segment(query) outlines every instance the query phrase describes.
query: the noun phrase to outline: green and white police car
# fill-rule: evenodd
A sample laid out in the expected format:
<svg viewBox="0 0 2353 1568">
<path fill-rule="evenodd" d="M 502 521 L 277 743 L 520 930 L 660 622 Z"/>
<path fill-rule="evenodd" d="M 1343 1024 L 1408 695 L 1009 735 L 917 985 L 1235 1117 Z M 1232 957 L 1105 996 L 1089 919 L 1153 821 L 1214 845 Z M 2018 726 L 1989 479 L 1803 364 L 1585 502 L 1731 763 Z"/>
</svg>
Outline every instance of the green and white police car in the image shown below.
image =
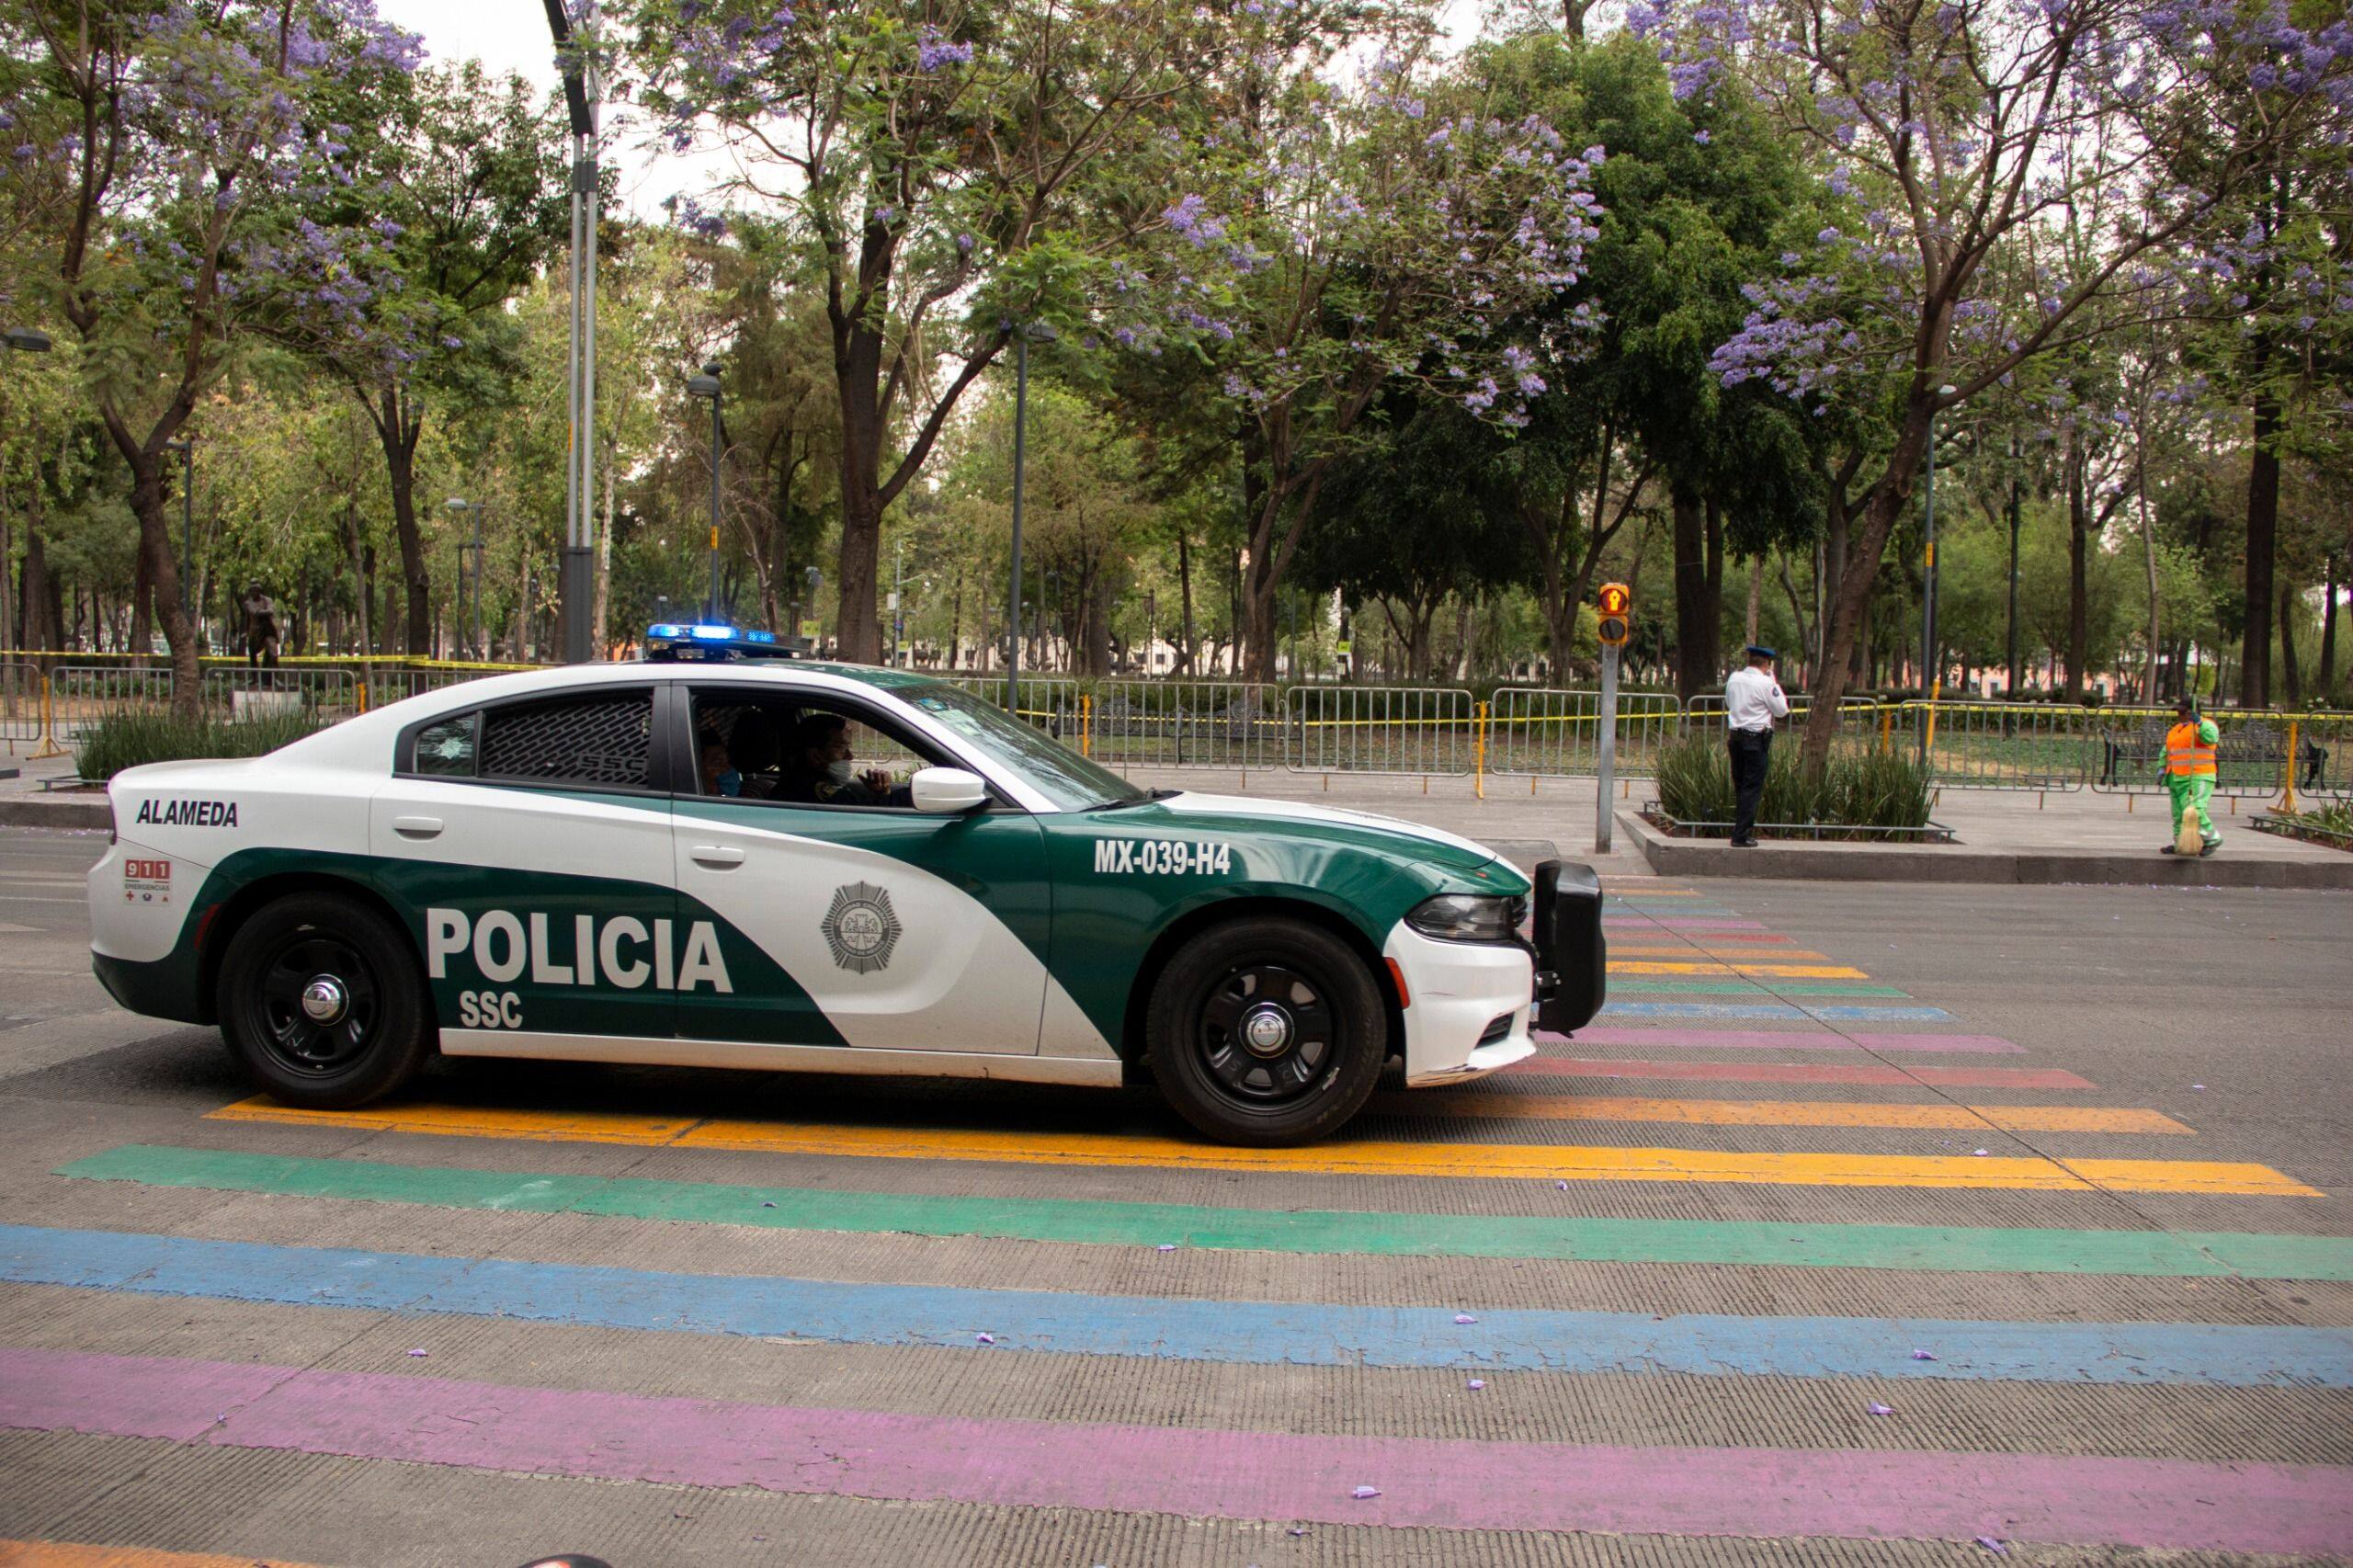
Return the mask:
<svg viewBox="0 0 2353 1568">
<path fill-rule="evenodd" d="M 294 1106 L 352 1108 L 398 1089 L 434 1054 L 1117 1085 L 1148 1077 L 1203 1134 L 1239 1143 L 1288 1144 L 1328 1134 L 1360 1107 L 1393 1057 L 1409 1086 L 1462 1082 L 1531 1055 L 1530 1028 L 1575 1029 L 1601 1006 L 1605 971 L 1597 881 L 1588 869 L 1545 861 L 1532 880 L 1478 843 L 1416 824 L 1300 803 L 1140 789 L 961 688 L 902 670 L 740 655 L 767 651 L 724 628 L 681 628 L 647 660 L 492 677 L 395 702 L 256 759 L 157 764 L 123 771 L 110 784 L 114 843 L 88 878 L 96 973 L 120 1005 L 158 1017 L 214 1024 L 260 1089 Z"/>
</svg>

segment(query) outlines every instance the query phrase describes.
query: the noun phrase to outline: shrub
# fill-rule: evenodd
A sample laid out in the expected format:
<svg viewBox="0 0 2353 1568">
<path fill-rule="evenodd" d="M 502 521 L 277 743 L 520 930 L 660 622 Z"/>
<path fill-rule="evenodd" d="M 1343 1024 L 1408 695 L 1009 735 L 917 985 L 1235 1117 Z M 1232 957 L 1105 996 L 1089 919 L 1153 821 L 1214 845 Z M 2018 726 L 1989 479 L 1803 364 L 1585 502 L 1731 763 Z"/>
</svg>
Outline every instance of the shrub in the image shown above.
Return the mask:
<svg viewBox="0 0 2353 1568">
<path fill-rule="evenodd" d="M 1809 779 L 1801 765 L 1800 749 L 1791 737 L 1772 750 L 1758 813 L 1759 823 L 1887 828 L 1920 827 L 1928 822 L 1930 786 L 1927 773 L 1898 753 L 1857 749 L 1835 751 L 1822 777 Z M 1659 750 L 1656 780 L 1661 811 L 1680 822 L 1729 824 L 1736 808 L 1727 750 L 1720 735 L 1686 737 Z"/>
<path fill-rule="evenodd" d="M 159 761 L 248 757 L 266 754 L 326 727 L 321 720 L 308 713 L 289 713 L 233 722 L 204 715 L 189 721 L 159 711 L 131 711 L 107 716 L 84 731 L 76 749 L 78 773 L 85 778 L 102 781 L 129 767 Z"/>
</svg>

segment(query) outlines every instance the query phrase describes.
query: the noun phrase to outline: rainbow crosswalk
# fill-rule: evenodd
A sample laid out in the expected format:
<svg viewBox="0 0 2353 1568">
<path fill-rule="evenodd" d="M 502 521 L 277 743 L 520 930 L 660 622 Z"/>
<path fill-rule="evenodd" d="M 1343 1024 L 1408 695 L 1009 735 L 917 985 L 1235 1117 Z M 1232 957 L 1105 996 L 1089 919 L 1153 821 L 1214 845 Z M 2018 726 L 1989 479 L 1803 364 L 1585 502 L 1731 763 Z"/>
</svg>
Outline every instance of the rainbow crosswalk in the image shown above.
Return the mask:
<svg viewBox="0 0 2353 1568">
<path fill-rule="evenodd" d="M 1476 1086 L 1381 1094 L 1348 1136 L 1308 1150 L 1225 1149 L 1181 1136 L 1141 1098 L 1046 1093 L 1026 1115 L 1012 1097 L 827 1085 L 794 1116 L 696 1094 L 693 1080 L 599 1096 L 459 1078 L 436 1097 L 330 1114 L 249 1099 L 216 1108 L 168 1140 L 104 1142 L 53 1171 L 73 1190 L 135 1197 L 119 1228 L 0 1222 L 0 1284 L 103 1294 L 123 1303 L 395 1324 L 406 1354 L 318 1365 L 291 1355 L 33 1344 L 0 1346 L 0 1427 L 177 1446 L 216 1456 L 320 1455 L 497 1477 L 616 1483 L 665 1510 L 683 1488 L 828 1499 L 848 1509 L 913 1504 L 1279 1526 L 1249 1562 L 1305 1533 L 1405 1530 L 1470 1531 L 1460 1558 L 1492 1561 L 1483 1532 L 1565 1531 L 2321 1555 L 2353 1550 L 2353 1462 L 2305 1463 L 2251 1434 L 2353 1418 L 2353 1334 L 2249 1306 L 2246 1292 L 2353 1282 L 2353 1239 L 2264 1225 L 2326 1194 L 2290 1168 L 2204 1153 L 2199 1127 L 2155 1108 L 2100 1103 L 2097 1083 L 1678 884 L 1612 884 L 1612 1003 L 1593 1028 Z M 874 1382 L 790 1371 L 683 1393 L 553 1372 L 528 1349 L 589 1346 L 605 1367 L 659 1353 L 689 1365 L 729 1346 L 829 1347 Z M 69 1542 L 0 1542 L 0 1568 L 202 1568 L 219 1558 Z M 2136 1414 L 2162 1426 L 2221 1392 L 2256 1403 L 2252 1423 L 2177 1458 L 2130 1429 Z M 1029 1389 L 1150 1386 L 1161 1370 L 1279 1378 L 1276 1403 L 1173 1392 L 1074 1401 Z M 2188 1200 L 2235 1228 L 2161 1229 L 2134 1207 L 2148 1196 Z M 499 1360 L 436 1366 L 443 1335 L 496 1334 Z M 251 1237 L 202 1216 L 242 1207 L 269 1221 Z M 1780 1423 L 1747 1414 L 1762 1400 L 1805 1413 Z"/>
</svg>

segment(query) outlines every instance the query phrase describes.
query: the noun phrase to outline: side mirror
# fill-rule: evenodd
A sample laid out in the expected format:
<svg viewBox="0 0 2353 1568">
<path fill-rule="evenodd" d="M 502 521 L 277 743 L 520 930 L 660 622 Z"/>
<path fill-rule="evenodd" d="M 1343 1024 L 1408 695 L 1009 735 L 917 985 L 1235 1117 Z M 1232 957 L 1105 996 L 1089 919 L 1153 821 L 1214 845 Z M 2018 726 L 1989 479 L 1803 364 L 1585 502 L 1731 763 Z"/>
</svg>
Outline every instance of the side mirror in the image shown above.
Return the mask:
<svg viewBox="0 0 2353 1568">
<path fill-rule="evenodd" d="M 986 804 L 989 793 L 985 781 L 978 775 L 961 768 L 938 767 L 922 768 L 914 774 L 910 786 L 913 805 L 920 813 L 954 814 L 968 812 Z"/>
</svg>

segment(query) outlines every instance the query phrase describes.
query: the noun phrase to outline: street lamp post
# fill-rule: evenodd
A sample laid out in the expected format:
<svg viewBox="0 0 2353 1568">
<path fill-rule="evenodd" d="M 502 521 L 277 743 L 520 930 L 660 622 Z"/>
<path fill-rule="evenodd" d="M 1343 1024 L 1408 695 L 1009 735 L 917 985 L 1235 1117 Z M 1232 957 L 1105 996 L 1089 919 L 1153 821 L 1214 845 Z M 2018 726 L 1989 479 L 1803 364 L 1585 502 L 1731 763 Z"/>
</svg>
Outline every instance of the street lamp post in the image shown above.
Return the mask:
<svg viewBox="0 0 2353 1568">
<path fill-rule="evenodd" d="M 1926 768 L 1933 731 L 1933 708 L 1940 690 L 1940 670 L 1933 677 L 1930 671 L 1937 667 L 1936 619 L 1938 586 L 1934 501 L 1936 450 L 1936 415 L 1938 410 L 1932 405 L 1928 418 L 1924 491 L 1924 530 L 1925 541 L 1922 648 L 1920 676 L 1924 705 L 1917 731 L 1919 764 Z M 1938 397 L 1951 396 L 1957 389 L 1949 384 L 1938 388 Z"/>
<path fill-rule="evenodd" d="M 904 539 L 894 543 L 894 580 L 891 601 L 892 616 L 892 642 L 890 662 L 893 666 L 901 663 L 904 648 L 905 615 L 904 591 Z"/>
<path fill-rule="evenodd" d="M 457 496 L 447 503 L 449 510 L 472 513 L 472 539 L 470 545 L 461 541 L 460 547 L 461 577 L 463 573 L 462 553 L 470 549 L 473 554 L 472 579 L 472 634 L 469 651 L 478 659 L 483 656 L 483 544 L 482 517 L 483 505 Z M 461 582 L 459 608 L 462 613 L 464 595 Z"/>
<path fill-rule="evenodd" d="M 688 390 L 690 396 L 708 399 L 711 406 L 710 502 L 709 539 L 710 566 L 709 595 L 705 608 L 705 619 L 716 620 L 719 614 L 720 588 L 719 561 L 722 390 L 720 376 L 722 366 L 715 360 L 705 363 L 700 374 L 688 378 Z"/>
<path fill-rule="evenodd" d="M 1017 393 L 1011 525 L 1009 649 L 1006 690 L 1006 710 L 1017 714 L 1020 655 L 1023 504 L 1024 498 L 1028 347 L 1030 340 L 1051 343 L 1059 335 L 1046 323 L 1031 323 L 1013 325 L 1017 349 Z"/>
</svg>

